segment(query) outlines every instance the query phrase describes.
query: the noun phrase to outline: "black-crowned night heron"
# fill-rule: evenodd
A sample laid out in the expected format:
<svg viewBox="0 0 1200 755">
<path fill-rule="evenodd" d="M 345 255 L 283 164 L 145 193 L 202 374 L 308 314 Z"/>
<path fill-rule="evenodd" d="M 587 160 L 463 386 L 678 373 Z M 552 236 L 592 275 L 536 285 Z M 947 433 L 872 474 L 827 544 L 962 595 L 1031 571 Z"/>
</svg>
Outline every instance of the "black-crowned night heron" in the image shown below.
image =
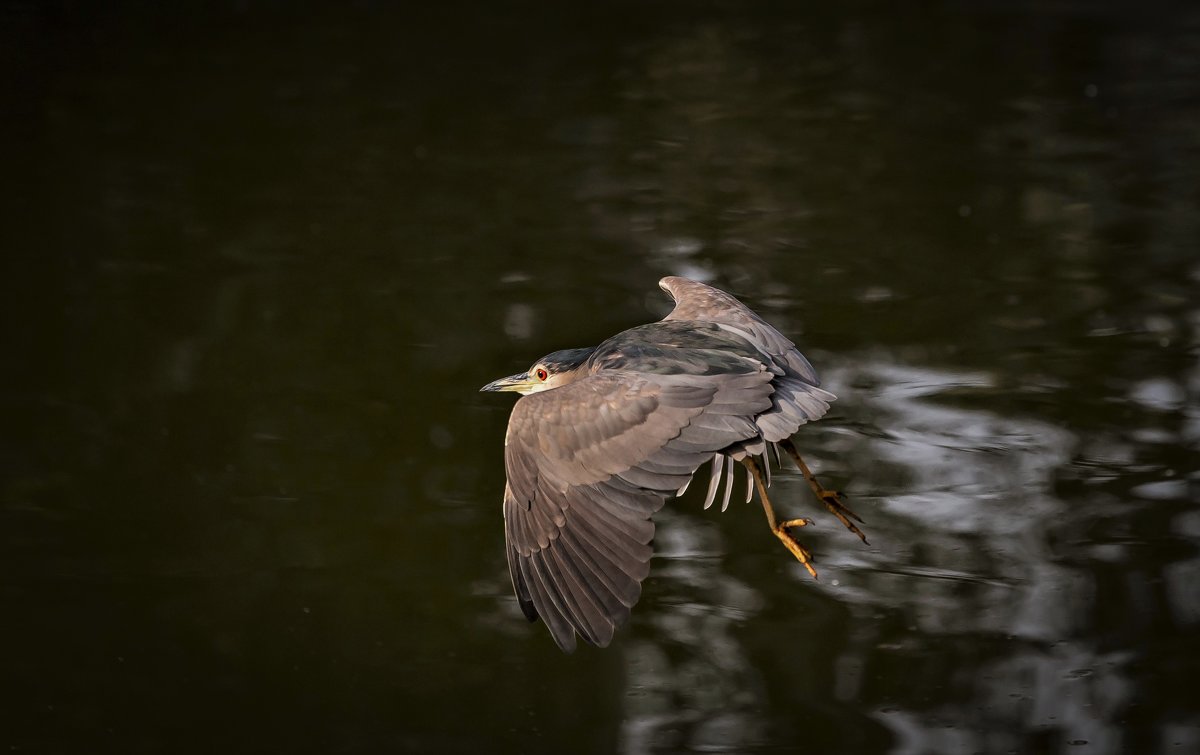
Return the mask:
<svg viewBox="0 0 1200 755">
<path fill-rule="evenodd" d="M 842 503 L 837 493 L 821 487 L 789 439 L 801 425 L 822 417 L 836 396 L 820 388 L 816 371 L 791 341 L 728 293 L 683 277 L 666 277 L 659 284 L 676 302 L 664 320 L 623 331 L 595 347 L 557 351 L 538 360 L 528 371 L 492 382 L 481 390 L 525 393 L 513 407 L 505 440 L 506 485 L 503 506 L 510 576 L 521 608 L 530 621 L 542 617 L 560 648 L 574 650 L 576 632 L 594 646 L 607 646 L 636 603 L 649 570 L 654 524 L 650 517 L 670 498 L 683 493 L 701 465 L 712 463 L 705 508 L 712 504 L 724 474 L 723 511 L 727 508 L 733 485 L 734 461 L 748 467 L 745 500 L 750 502 L 756 485 L 771 530 L 815 578 L 811 553 L 793 537 L 790 530 L 812 523 L 806 519 L 777 520 L 767 495 L 770 478 L 769 451 L 779 460 L 780 446 L 792 457 L 824 506 L 865 543 L 867 539 L 851 519 L 862 521 Z"/>
</svg>

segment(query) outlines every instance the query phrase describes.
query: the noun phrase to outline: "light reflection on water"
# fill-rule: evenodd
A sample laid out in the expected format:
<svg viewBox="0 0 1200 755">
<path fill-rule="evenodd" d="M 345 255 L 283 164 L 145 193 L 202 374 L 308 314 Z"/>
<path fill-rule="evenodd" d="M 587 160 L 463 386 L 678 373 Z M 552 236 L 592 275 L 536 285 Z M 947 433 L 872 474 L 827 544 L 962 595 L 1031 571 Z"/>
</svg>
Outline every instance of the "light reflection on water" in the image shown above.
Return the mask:
<svg viewBox="0 0 1200 755">
<path fill-rule="evenodd" d="M 827 527 L 803 531 L 818 552 L 824 580 L 814 583 L 798 568 L 781 572 L 849 607 L 857 624 L 837 663 L 836 695 L 843 700 L 870 699 L 873 716 L 896 735 L 898 752 L 952 752 L 1017 749 L 1029 732 L 1055 728 L 1071 739 L 1086 739 L 1096 752 L 1120 752 L 1117 715 L 1135 692 L 1124 671 L 1134 657 L 1129 649 L 1101 650 L 1082 632 L 1097 598 L 1091 574 L 1056 563 L 1043 537 L 1066 507 L 1053 493 L 1054 471 L 1069 462 L 1078 442 L 1072 433 L 1039 421 L 955 406 L 943 396 L 991 386 L 987 376 L 848 359 L 827 370 L 825 384 L 844 398 L 839 407 L 851 418 L 863 417 L 883 431 L 874 435 L 829 431 L 807 441 L 820 445 L 819 459 L 835 459 L 843 453 L 878 463 L 851 473 L 850 495 L 869 522 L 873 548 L 861 548 Z M 653 577 L 659 582 L 650 632 L 661 640 L 631 639 L 627 662 L 628 690 L 622 741 L 626 753 L 688 748 L 736 752 L 768 743 L 767 699 L 758 670 L 738 639 L 738 629 L 762 611 L 765 599 L 753 586 L 723 571 L 721 556 L 733 556 L 712 527 L 669 510 L 660 517 Z M 1001 655 L 959 659 L 953 668 L 921 667 L 921 685 L 954 690 L 959 700 L 913 709 L 903 697 L 873 696 L 869 679 L 891 656 L 924 655 L 943 641 L 953 643 L 972 637 L 1008 648 Z M 809 494 L 797 473 L 777 474 L 776 503 Z M 888 638 L 876 628 L 881 614 L 904 616 L 905 639 Z M 1195 612 L 1200 600 L 1191 593 L 1177 610 Z M 764 536 L 760 543 L 770 558 L 774 543 Z M 737 510 L 727 516 L 760 516 Z"/>
</svg>

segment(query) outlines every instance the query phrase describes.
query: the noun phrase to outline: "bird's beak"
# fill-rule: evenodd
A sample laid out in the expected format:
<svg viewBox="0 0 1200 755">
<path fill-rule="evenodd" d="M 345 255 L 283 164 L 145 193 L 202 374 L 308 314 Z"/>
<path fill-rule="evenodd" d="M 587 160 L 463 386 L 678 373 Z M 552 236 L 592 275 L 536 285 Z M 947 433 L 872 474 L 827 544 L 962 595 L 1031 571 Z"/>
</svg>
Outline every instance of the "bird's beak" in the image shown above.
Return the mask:
<svg viewBox="0 0 1200 755">
<path fill-rule="evenodd" d="M 523 393 L 527 389 L 532 387 L 532 382 L 527 373 L 520 373 L 499 379 L 488 384 L 481 388 L 481 392 L 500 392 L 507 391 Z"/>
</svg>

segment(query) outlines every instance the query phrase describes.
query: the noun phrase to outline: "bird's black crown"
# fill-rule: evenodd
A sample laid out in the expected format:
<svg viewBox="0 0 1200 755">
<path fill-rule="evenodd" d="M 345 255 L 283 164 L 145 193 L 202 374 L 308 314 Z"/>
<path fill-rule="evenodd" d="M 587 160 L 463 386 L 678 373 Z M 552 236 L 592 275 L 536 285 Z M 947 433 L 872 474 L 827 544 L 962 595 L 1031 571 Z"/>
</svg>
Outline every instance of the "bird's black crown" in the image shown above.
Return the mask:
<svg viewBox="0 0 1200 755">
<path fill-rule="evenodd" d="M 556 374 L 572 371 L 581 366 L 590 356 L 595 351 L 595 347 L 587 347 L 562 350 L 553 352 L 538 360 L 538 364 L 544 365 L 551 373 Z"/>
</svg>

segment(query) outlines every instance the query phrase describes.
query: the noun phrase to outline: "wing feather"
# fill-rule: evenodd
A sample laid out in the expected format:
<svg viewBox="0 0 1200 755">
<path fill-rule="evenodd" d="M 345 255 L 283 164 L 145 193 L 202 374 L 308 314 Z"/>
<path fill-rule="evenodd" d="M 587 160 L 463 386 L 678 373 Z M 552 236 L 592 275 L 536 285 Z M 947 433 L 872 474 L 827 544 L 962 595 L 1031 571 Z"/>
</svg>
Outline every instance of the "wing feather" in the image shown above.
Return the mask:
<svg viewBox="0 0 1200 755">
<path fill-rule="evenodd" d="M 531 590 L 532 602 L 538 614 L 547 625 L 556 643 L 566 652 L 572 652 L 576 645 L 574 629 L 567 619 L 556 588 L 552 588 L 547 582 L 547 578 L 542 571 L 544 562 L 539 553 L 521 559 L 520 568 Z"/>
<path fill-rule="evenodd" d="M 506 517 L 506 538 L 507 544 L 506 551 L 508 564 L 515 594 L 523 613 L 529 621 L 536 621 L 537 613 L 533 606 L 532 599 L 527 581 L 522 572 L 521 559 L 515 544 L 510 524 L 517 518 L 513 517 Z"/>
<path fill-rule="evenodd" d="M 636 539 L 624 536 L 619 531 L 597 516 L 579 514 L 573 518 L 572 530 L 578 533 L 582 541 L 587 542 L 596 550 L 611 556 L 614 564 L 627 574 L 640 581 L 648 575 L 652 550 L 648 543 L 641 543 Z"/>
<path fill-rule="evenodd" d="M 611 640 L 615 627 L 605 606 L 605 601 L 596 596 L 596 589 L 603 586 L 598 579 L 585 577 L 574 560 L 568 557 L 563 546 L 542 551 L 547 562 L 554 567 L 560 586 L 576 620 L 575 626 L 589 643 L 596 645 L 606 644 Z"/>
<path fill-rule="evenodd" d="M 679 320 L 717 323 L 732 332 L 740 335 L 767 354 L 779 366 L 813 386 L 820 386 L 820 381 L 812 365 L 789 339 L 734 297 L 725 292 L 702 283 L 671 275 L 660 280 L 659 286 L 675 300 L 675 307 L 663 320 Z"/>
<path fill-rule="evenodd" d="M 612 611 L 610 615 L 618 625 L 628 617 L 628 611 L 636 602 L 640 594 L 640 581 L 623 570 L 615 561 L 615 556 L 607 551 L 585 545 L 578 532 L 573 529 L 566 529 L 560 539 L 564 546 L 571 555 L 587 565 L 589 569 L 607 589 L 597 592 L 601 597 L 610 596 L 616 601 L 610 605 Z"/>
<path fill-rule="evenodd" d="M 572 508 L 572 515 L 582 520 L 596 529 L 612 534 L 614 539 L 619 538 L 640 545 L 648 545 L 654 537 L 654 526 L 649 517 L 625 514 L 628 510 L 605 505 L 604 500 L 594 499 L 590 503 Z M 633 553 L 640 555 L 640 550 Z"/>
<path fill-rule="evenodd" d="M 650 517 L 715 451 L 758 436 L 754 423 L 735 414 L 738 406 L 752 415 L 771 406 L 771 372 L 760 369 L 732 375 L 661 375 L 616 371 L 599 372 L 562 387 L 522 397 L 514 407 L 506 439 L 507 484 L 504 510 L 510 570 L 516 594 L 526 616 L 544 618 L 558 646 L 570 652 L 575 646 L 575 633 L 594 645 L 606 646 L 637 600 L 649 570 L 654 526 Z"/>
</svg>

